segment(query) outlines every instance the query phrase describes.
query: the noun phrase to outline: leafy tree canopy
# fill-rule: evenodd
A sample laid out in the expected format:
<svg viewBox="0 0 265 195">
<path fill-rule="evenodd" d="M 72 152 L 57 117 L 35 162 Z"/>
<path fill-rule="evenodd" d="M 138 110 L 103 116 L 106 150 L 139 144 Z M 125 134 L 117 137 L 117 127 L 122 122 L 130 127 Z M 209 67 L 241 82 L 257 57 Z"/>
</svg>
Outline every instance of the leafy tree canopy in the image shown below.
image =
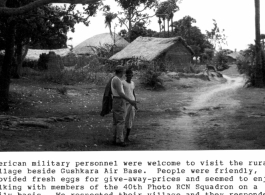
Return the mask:
<svg viewBox="0 0 265 195">
<path fill-rule="evenodd" d="M 124 11 L 119 12 L 117 16 L 118 19 L 121 26 L 125 26 L 128 32 L 128 39 L 131 43 L 131 32 L 133 27 L 138 23 L 144 23 L 145 25 L 149 23 L 149 19 L 154 16 L 151 16 L 145 12 L 146 10 L 154 8 L 158 5 L 157 0 L 115 0 L 123 10 Z"/>
<path fill-rule="evenodd" d="M 89 6 L 84 9 L 85 15 L 82 15 L 79 11 L 75 11 L 75 5 L 65 6 L 54 6 L 50 4 L 32 10 L 23 15 L 21 15 L 10 17 L 0 17 L 1 21 L 0 22 L 1 31 L 0 29 L 0 40 L 5 40 L 5 33 L 6 27 L 10 21 L 14 21 L 16 31 L 15 35 L 16 43 L 20 42 L 24 44 L 30 44 L 30 46 L 34 48 L 51 49 L 55 49 L 59 48 L 66 47 L 67 37 L 67 32 L 71 31 L 74 32 L 74 28 L 75 24 L 81 22 L 88 26 L 89 22 L 89 16 L 95 15 L 96 10 L 94 6 Z M 32 2 L 32 0 L 8 0 L 7 3 L 8 6 L 18 7 L 25 4 Z"/>
<path fill-rule="evenodd" d="M 40 20 L 41 23 L 45 25 L 45 19 L 48 24 L 55 18 L 65 21 L 70 18 L 64 17 L 68 15 L 53 14 L 54 16 L 45 18 L 45 11 L 42 6 L 46 5 L 50 3 L 63 3 L 78 4 L 80 3 L 88 5 L 83 7 L 86 14 L 87 12 L 86 19 L 94 14 L 98 7 L 102 2 L 98 0 L 35 0 L 0 0 L 0 43 L 2 40 L 4 47 L 5 53 L 3 61 L 0 68 L 0 110 L 5 111 L 9 109 L 8 103 L 9 97 L 9 90 L 11 74 L 11 67 L 14 60 L 15 48 L 19 51 L 16 51 L 18 64 L 21 64 L 22 54 L 21 55 L 22 47 L 22 43 L 25 39 L 24 35 L 29 35 L 29 33 L 21 31 L 21 29 L 31 30 L 25 28 L 24 23 L 20 23 L 25 21 L 25 25 L 32 24 L 34 29 L 38 30 L 42 28 L 41 26 L 37 24 L 33 25 L 32 20 L 34 21 L 34 17 Z M 38 31 L 34 31 L 32 36 L 30 36 L 29 41 L 34 40 L 37 35 Z M 67 27 L 63 26 L 59 31 L 62 35 L 67 31 Z M 56 21 L 48 27 L 57 28 L 57 24 L 58 20 Z M 71 9 L 73 5 L 70 6 L 69 12 L 66 13 L 69 15 L 73 15 L 74 19 L 75 17 Z M 71 28 L 71 24 L 69 28 Z"/>
<path fill-rule="evenodd" d="M 181 19 L 173 23 L 173 25 L 175 29 L 175 36 L 180 36 L 185 39 L 188 45 L 191 46 L 195 53 L 195 56 L 200 56 L 201 53 L 204 53 L 204 50 L 207 48 L 213 48 L 212 44 L 208 41 L 206 35 L 202 33 L 200 29 L 196 26 L 194 26 L 192 25 L 196 23 L 196 20 L 190 16 L 186 16 Z"/>
<path fill-rule="evenodd" d="M 133 41 L 138 37 L 140 36 L 145 37 L 153 37 L 158 35 L 158 33 L 157 32 L 150 29 L 147 29 L 145 25 L 143 24 L 145 23 L 136 23 L 133 27 L 131 33 L 131 41 Z M 119 34 L 121 36 L 127 40 L 129 40 L 128 33 L 128 31 L 124 29 L 120 31 Z"/>
<path fill-rule="evenodd" d="M 0 3 L 0 16 L 10 16 L 21 15 L 26 13 L 30 11 L 35 8 L 42 7 L 40 6 L 46 5 L 50 3 L 61 3 L 76 4 L 80 4 L 87 5 L 87 8 L 84 9 L 88 9 L 92 10 L 92 9 L 97 7 L 97 5 L 101 4 L 101 0 L 41 0 L 29 1 L 24 4 L 21 3 L 15 6 L 14 6 L 13 2 L 9 1 L 12 3 L 8 3 L 9 0 L 1 0 Z"/>
<path fill-rule="evenodd" d="M 165 1 L 159 4 L 155 14 L 158 17 L 160 17 L 164 19 L 171 19 L 174 15 L 175 12 L 179 10 L 179 8 L 177 4 L 178 0 L 169 0 Z"/>
</svg>

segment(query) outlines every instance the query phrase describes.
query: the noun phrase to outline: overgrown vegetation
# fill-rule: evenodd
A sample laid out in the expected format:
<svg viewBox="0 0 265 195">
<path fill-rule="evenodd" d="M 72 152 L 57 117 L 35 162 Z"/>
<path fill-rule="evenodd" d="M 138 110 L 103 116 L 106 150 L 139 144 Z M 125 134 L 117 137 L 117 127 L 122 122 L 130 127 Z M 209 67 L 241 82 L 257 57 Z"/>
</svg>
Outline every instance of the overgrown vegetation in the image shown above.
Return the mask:
<svg viewBox="0 0 265 195">
<path fill-rule="evenodd" d="M 247 79 L 245 85 L 248 86 L 253 86 L 254 82 L 255 82 L 253 78 L 255 77 L 253 77 L 254 71 L 254 66 L 251 65 L 249 59 L 247 58 L 243 58 L 241 59 L 237 59 L 237 66 L 239 73 L 244 74 L 245 74 L 245 75 Z"/>
<path fill-rule="evenodd" d="M 228 58 L 226 54 L 222 49 L 221 51 L 217 52 L 214 57 L 213 60 L 213 62 L 217 70 L 220 71 L 224 70 L 228 68 L 229 68 L 228 63 Z"/>
<path fill-rule="evenodd" d="M 248 49 L 244 50 L 242 54 L 243 54 L 244 57 L 242 58 L 238 58 L 237 61 L 237 67 L 240 73 L 245 75 L 247 78 L 245 86 L 256 86 L 255 71 L 256 71 L 255 66 L 255 49 L 254 45 L 250 44 Z M 265 72 L 265 52 L 263 49 L 261 56 L 261 62 L 263 65 L 263 72 Z"/>
<path fill-rule="evenodd" d="M 40 70 L 47 70 L 48 68 L 47 64 L 49 60 L 49 54 L 46 54 L 44 53 L 40 55 L 37 65 L 37 69 Z"/>
<path fill-rule="evenodd" d="M 41 79 L 52 82 L 65 85 L 71 85 L 84 82 L 93 83 L 100 85 L 101 85 L 105 84 L 112 75 L 111 73 L 99 72 L 91 72 L 88 70 L 80 70 L 76 69 L 78 70 L 61 71 L 57 72 L 49 71 L 45 72 Z"/>
<path fill-rule="evenodd" d="M 150 66 L 147 70 L 143 71 L 140 76 L 140 81 L 143 86 L 149 88 L 154 89 L 152 90 L 162 89 L 164 88 L 163 81 L 160 77 L 161 73 L 161 72 L 157 70 Z"/>
<path fill-rule="evenodd" d="M 44 80 L 61 84 L 68 85 L 72 85 L 78 83 L 84 82 L 88 82 L 97 84 L 102 85 L 100 84 L 105 84 L 111 76 L 112 74 L 104 70 L 105 66 L 100 64 L 99 60 L 94 60 L 89 63 L 89 64 L 82 67 L 72 67 L 72 69 L 64 69 L 56 71 L 50 70 L 45 71 L 42 77 Z"/>
<path fill-rule="evenodd" d="M 27 59 L 23 61 L 22 67 L 28 67 L 33 69 L 37 69 L 38 63 L 38 61 L 36 60 L 31 60 Z"/>
</svg>

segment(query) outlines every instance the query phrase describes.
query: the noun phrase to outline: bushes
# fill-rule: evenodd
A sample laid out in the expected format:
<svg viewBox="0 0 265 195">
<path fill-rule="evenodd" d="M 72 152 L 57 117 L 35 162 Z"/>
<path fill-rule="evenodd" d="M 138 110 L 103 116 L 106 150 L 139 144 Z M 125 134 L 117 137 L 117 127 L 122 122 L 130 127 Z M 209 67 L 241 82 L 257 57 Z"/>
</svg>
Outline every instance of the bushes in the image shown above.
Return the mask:
<svg viewBox="0 0 265 195">
<path fill-rule="evenodd" d="M 37 64 L 38 66 L 38 61 L 34 60 L 29 60 L 27 59 L 23 61 L 22 67 L 28 67 L 34 69 L 38 69 L 37 66 L 38 68 Z"/>
<path fill-rule="evenodd" d="M 228 59 L 226 53 L 224 51 L 221 51 L 217 52 L 213 59 L 214 64 L 218 71 L 221 71 L 226 69 L 229 68 L 228 63 Z"/>
<path fill-rule="evenodd" d="M 47 65 L 49 61 L 49 54 L 48 54 L 42 53 L 44 54 L 41 54 L 37 64 L 37 69 L 40 70 L 47 70 L 48 69 L 48 65 Z"/>
<path fill-rule="evenodd" d="M 251 66 L 248 59 L 247 58 L 243 58 L 241 59 L 237 59 L 236 64 L 237 64 L 237 68 L 240 74 L 244 74 L 249 75 L 249 72 L 251 68 Z"/>
<path fill-rule="evenodd" d="M 142 85 L 146 87 L 150 87 L 152 89 L 159 89 L 164 88 L 163 81 L 160 77 L 161 73 L 162 72 L 155 70 L 151 65 L 147 70 L 143 71 L 141 75 L 140 76 L 140 81 Z"/>
<path fill-rule="evenodd" d="M 255 81 L 254 80 L 254 66 L 250 64 L 250 62 L 248 58 L 240 58 L 242 59 L 237 59 L 237 67 L 240 74 L 245 74 L 247 78 L 247 80 L 245 85 L 249 85 L 253 86 Z"/>
<path fill-rule="evenodd" d="M 58 84 L 71 85 L 82 82 L 92 82 L 99 85 L 104 84 L 107 82 L 112 75 L 113 74 L 101 72 L 92 72 L 88 69 L 75 69 L 77 70 L 60 71 L 54 72 L 56 71 L 46 71 L 41 78 L 47 81 L 58 83 Z"/>
</svg>

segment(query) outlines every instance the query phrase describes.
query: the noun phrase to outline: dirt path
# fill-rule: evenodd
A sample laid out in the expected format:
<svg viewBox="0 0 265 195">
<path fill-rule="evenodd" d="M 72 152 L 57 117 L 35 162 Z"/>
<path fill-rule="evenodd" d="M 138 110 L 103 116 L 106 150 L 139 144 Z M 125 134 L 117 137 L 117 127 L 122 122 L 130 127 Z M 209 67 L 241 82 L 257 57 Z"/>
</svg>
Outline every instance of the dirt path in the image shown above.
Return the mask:
<svg viewBox="0 0 265 195">
<path fill-rule="evenodd" d="M 171 133 L 170 138 L 176 142 L 170 144 L 169 148 L 180 150 L 214 149 L 221 147 L 217 142 L 221 140 L 215 140 L 215 137 L 212 137 L 210 131 L 203 131 L 207 129 L 220 127 L 219 128 L 220 131 L 226 131 L 226 129 L 230 125 L 224 121 L 218 121 L 218 119 L 230 114 L 234 113 L 239 106 L 240 108 L 240 102 L 232 97 L 238 89 L 242 88 L 244 84 L 244 80 L 242 76 L 232 77 L 224 75 L 226 82 L 214 86 L 203 88 L 196 92 L 194 97 L 190 105 L 184 108 L 181 116 L 174 119 L 163 119 L 159 121 L 162 125 L 162 128 L 168 128 L 170 133 Z M 207 143 L 207 139 L 210 138 L 212 143 Z M 215 145 L 213 149 L 213 145 Z"/>
</svg>

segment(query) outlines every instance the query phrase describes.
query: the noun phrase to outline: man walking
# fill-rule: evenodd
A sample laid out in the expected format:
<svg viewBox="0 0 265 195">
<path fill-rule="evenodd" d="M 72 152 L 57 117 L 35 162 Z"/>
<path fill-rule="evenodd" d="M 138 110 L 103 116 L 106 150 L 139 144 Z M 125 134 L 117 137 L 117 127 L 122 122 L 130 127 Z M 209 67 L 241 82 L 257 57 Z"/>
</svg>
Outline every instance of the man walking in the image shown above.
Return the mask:
<svg viewBox="0 0 265 195">
<path fill-rule="evenodd" d="M 130 105 L 135 106 L 136 106 L 136 102 L 125 95 L 121 80 L 123 76 L 124 72 L 124 70 L 123 66 L 117 66 L 115 70 L 115 75 L 112 80 L 111 83 L 111 87 L 113 98 L 112 106 L 113 114 L 113 138 L 114 138 L 113 142 L 116 144 L 120 146 L 126 146 L 125 141 L 124 143 L 125 117 L 125 101 L 127 101 Z"/>
<path fill-rule="evenodd" d="M 133 72 L 131 69 L 127 69 L 126 72 L 126 80 L 123 80 L 122 82 L 125 94 L 127 97 L 134 101 L 136 101 L 135 90 L 135 85 L 133 81 L 132 82 Z M 130 141 L 129 138 L 130 133 L 133 123 L 135 116 L 135 109 L 137 109 L 138 108 L 133 106 L 128 102 L 126 102 L 125 120 L 125 125 L 126 133 L 125 140 L 126 142 Z"/>
</svg>

